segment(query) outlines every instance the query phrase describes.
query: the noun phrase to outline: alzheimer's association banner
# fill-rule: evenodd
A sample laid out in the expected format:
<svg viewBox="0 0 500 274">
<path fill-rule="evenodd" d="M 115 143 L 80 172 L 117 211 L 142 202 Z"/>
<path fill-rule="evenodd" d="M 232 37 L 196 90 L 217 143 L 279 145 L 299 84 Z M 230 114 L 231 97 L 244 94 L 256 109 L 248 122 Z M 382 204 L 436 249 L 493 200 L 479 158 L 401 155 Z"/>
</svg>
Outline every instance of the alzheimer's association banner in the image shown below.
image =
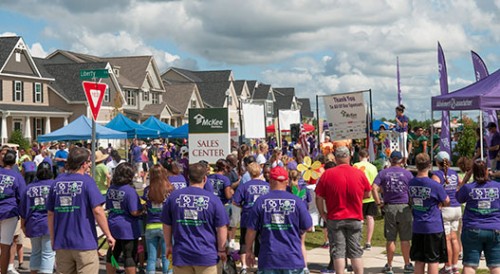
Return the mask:
<svg viewBox="0 0 500 274">
<path fill-rule="evenodd" d="M 279 110 L 278 113 L 280 131 L 289 131 L 290 129 L 290 124 L 301 123 L 300 110 Z"/>
<path fill-rule="evenodd" d="M 340 94 L 324 96 L 324 100 L 326 113 L 329 122 L 333 124 L 330 130 L 330 135 L 333 140 L 352 139 L 357 139 L 366 138 L 367 127 L 366 122 L 366 108 L 363 96 L 363 92 L 358 93 Z"/>
<path fill-rule="evenodd" d="M 243 121 L 245 138 L 266 138 L 265 120 L 264 105 L 244 103 L 242 105 L 243 117 Z"/>
</svg>

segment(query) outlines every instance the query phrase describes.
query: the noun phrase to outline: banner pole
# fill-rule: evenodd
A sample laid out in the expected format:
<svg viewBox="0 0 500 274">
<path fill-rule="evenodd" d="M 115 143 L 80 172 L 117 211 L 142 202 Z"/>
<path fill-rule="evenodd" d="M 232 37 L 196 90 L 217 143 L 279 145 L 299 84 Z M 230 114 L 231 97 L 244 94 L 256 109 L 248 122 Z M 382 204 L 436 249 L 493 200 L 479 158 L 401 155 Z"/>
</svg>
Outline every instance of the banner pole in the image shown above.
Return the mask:
<svg viewBox="0 0 500 274">
<path fill-rule="evenodd" d="M 317 131 L 316 142 L 318 151 L 319 153 L 320 147 L 320 127 L 324 126 L 321 124 L 320 126 L 319 112 L 319 97 L 320 96 L 316 95 L 316 112 L 317 126 L 316 133 Z"/>
</svg>

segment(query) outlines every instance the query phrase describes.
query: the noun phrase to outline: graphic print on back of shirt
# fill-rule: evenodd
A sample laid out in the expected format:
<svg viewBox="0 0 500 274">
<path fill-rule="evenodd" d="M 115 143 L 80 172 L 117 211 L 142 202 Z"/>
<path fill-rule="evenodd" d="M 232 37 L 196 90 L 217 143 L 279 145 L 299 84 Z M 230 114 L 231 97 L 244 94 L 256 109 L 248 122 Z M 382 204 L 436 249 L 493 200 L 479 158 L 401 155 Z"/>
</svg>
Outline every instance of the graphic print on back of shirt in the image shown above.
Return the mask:
<svg viewBox="0 0 500 274">
<path fill-rule="evenodd" d="M 477 208 L 470 208 L 471 211 L 475 211 L 482 215 L 489 214 L 499 210 L 496 208 L 491 208 L 491 202 L 499 199 L 499 188 L 473 188 L 469 194 L 469 195 L 473 200 L 477 200 L 478 203 Z"/>
<path fill-rule="evenodd" d="M 14 183 L 15 177 L 7 175 L 2 175 L 2 178 L 0 182 L 0 200 L 8 197 L 8 195 L 4 193 L 6 188 L 12 188 L 12 187 Z"/>
<path fill-rule="evenodd" d="M 211 182 L 209 182 L 213 187 L 213 192 L 215 196 L 221 197 L 221 196 L 224 192 L 224 181 L 220 179 L 216 178 L 211 178 L 207 179 Z"/>
<path fill-rule="evenodd" d="M 55 184 L 54 190 L 59 199 L 59 206 L 55 206 L 55 211 L 60 213 L 73 212 L 77 209 L 80 209 L 81 206 L 73 205 L 73 199 L 78 195 L 82 195 L 82 189 L 83 181 L 60 181 Z"/>
<path fill-rule="evenodd" d="M 411 186 L 410 189 L 410 195 L 412 198 L 413 205 L 413 209 L 420 211 L 428 211 L 429 207 L 424 207 L 424 200 L 430 198 L 431 194 L 431 188 L 422 186 Z"/>
<path fill-rule="evenodd" d="M 190 226 L 199 226 L 206 222 L 205 220 L 199 220 L 199 214 L 204 211 L 208 209 L 210 200 L 209 196 L 201 195 L 185 194 L 181 194 L 175 201 L 180 208 L 183 208 L 183 219 L 178 220 L 179 224 Z"/>
<path fill-rule="evenodd" d="M 112 208 L 109 208 L 110 212 L 118 214 L 122 214 L 126 211 L 125 210 L 121 208 L 121 203 L 122 203 L 125 196 L 125 191 L 116 189 L 109 189 L 107 194 L 107 198 L 112 201 Z"/>
<path fill-rule="evenodd" d="M 388 172 L 387 175 L 389 178 L 387 185 L 385 186 L 385 190 L 386 192 L 397 193 L 402 193 L 406 191 L 406 186 L 404 182 L 404 174 L 400 172 Z"/>
<path fill-rule="evenodd" d="M 292 225 L 287 221 L 288 215 L 295 212 L 295 200 L 291 199 L 265 199 L 262 205 L 262 207 L 266 213 L 271 213 L 271 224 L 264 224 L 264 228 L 275 230 L 288 230 Z"/>
<path fill-rule="evenodd" d="M 250 203 L 249 201 L 249 206 L 253 206 L 254 202 L 262 195 L 264 195 L 268 193 L 269 191 L 269 186 L 265 185 L 251 185 L 247 190 L 250 195 L 253 196 L 253 200 L 252 198 Z"/>
<path fill-rule="evenodd" d="M 50 190 L 49 186 L 45 185 L 41 186 L 32 186 L 28 188 L 27 192 L 27 196 L 31 198 L 33 198 L 34 203 L 30 208 L 36 211 L 41 211 L 46 209 L 46 200 L 49 194 Z"/>
</svg>

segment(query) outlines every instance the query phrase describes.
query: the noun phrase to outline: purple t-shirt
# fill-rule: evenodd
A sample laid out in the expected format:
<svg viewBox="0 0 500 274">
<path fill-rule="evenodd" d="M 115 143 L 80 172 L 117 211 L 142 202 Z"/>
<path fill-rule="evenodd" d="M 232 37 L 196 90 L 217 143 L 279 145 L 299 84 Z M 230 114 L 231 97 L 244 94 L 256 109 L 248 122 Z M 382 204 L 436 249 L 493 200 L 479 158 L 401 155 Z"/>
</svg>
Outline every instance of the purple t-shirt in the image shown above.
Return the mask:
<svg viewBox="0 0 500 274">
<path fill-rule="evenodd" d="M 226 187 L 230 187 L 231 183 L 229 179 L 225 176 L 220 174 L 212 174 L 207 177 L 207 181 L 206 184 L 210 184 L 213 188 L 213 191 L 214 195 L 218 196 L 222 202 L 224 204 L 228 203 L 230 200 L 226 198 L 225 193 L 225 191 Z"/>
<path fill-rule="evenodd" d="M 44 162 L 45 162 L 49 163 L 52 168 L 53 165 L 51 157 L 48 156 L 44 158 L 43 161 Z"/>
<path fill-rule="evenodd" d="M 287 163 L 287 169 L 290 170 L 297 170 L 297 166 L 298 166 L 297 162 L 294 160 L 293 160 Z"/>
<path fill-rule="evenodd" d="M 148 196 L 150 187 L 148 186 L 144 189 L 144 193 L 142 197 L 143 200 L 146 201 L 147 213 L 146 224 L 153 223 L 161 223 L 161 220 L 162 210 L 167 200 L 166 198 L 163 203 L 157 204 L 159 203 L 153 203 L 153 202 L 149 200 Z M 181 177 L 183 177 L 182 174 Z"/>
<path fill-rule="evenodd" d="M 412 200 L 413 224 L 413 233 L 422 234 L 426 234 L 439 233 L 444 231 L 442 216 L 438 205 L 446 200 L 447 195 L 443 187 L 428 177 L 414 177 L 409 184 L 410 196 Z"/>
<path fill-rule="evenodd" d="M 447 174 L 447 178 L 448 184 L 445 183 L 444 173 L 442 170 L 438 170 L 433 172 L 433 175 L 435 175 L 439 178 L 440 182 L 440 183 L 444 188 L 447 194 L 450 199 L 450 207 L 460 207 L 461 205 L 457 200 L 455 196 L 457 189 L 458 184 L 458 180 L 459 180 L 457 172 L 451 169 L 448 169 Z"/>
<path fill-rule="evenodd" d="M 138 194 L 132 186 L 127 184 L 122 186 L 112 185 L 108 190 L 106 196 L 106 208 L 109 212 L 108 219 L 108 223 L 111 233 L 115 239 L 128 240 L 138 239 L 141 235 L 139 221 L 139 217 L 132 216 L 131 212 L 140 210 L 142 208 Z"/>
<path fill-rule="evenodd" d="M 36 166 L 35 162 L 31 161 L 26 161 L 22 163 L 22 167 L 25 173 L 26 172 L 36 172 Z"/>
<path fill-rule="evenodd" d="M 388 168 L 380 171 L 376 177 L 373 183 L 382 188 L 383 192 L 383 199 L 385 204 L 405 204 L 409 202 L 408 195 L 408 185 L 410 181 L 413 177 L 412 173 L 405 169 L 401 167 L 397 166 L 392 166 Z"/>
<path fill-rule="evenodd" d="M 95 181 L 88 174 L 68 173 L 63 173 L 57 177 L 51 189 L 47 203 L 47 210 L 54 212 L 54 240 L 53 244 L 54 250 L 64 249 L 83 250 L 92 250 L 97 249 L 97 235 L 93 210 L 94 208 L 103 204 L 105 199 L 98 188 Z"/>
<path fill-rule="evenodd" d="M 247 226 L 247 228 L 260 232 L 261 242 L 258 265 L 259 270 L 284 269 L 301 269 L 305 267 L 301 246 L 301 235 L 312 226 L 312 219 L 305 205 L 300 198 L 286 191 L 272 190 L 267 194 L 259 197 L 252 208 Z"/>
<path fill-rule="evenodd" d="M 173 265 L 178 266 L 211 266 L 216 265 L 218 261 L 217 251 L 217 235 L 216 228 L 229 225 L 229 218 L 220 199 L 213 194 L 197 187 L 188 187 L 183 189 L 172 192 L 167 201 L 163 210 L 161 219 L 163 223 L 172 226 L 173 244 Z"/>
<path fill-rule="evenodd" d="M 483 229 L 500 230 L 500 200 L 499 196 L 500 190 L 500 183 L 495 181 L 489 181 L 483 184 L 479 184 L 475 182 L 463 185 L 457 193 L 456 191 L 456 197 L 459 202 L 466 203 L 466 205 L 463 217 L 463 228 L 470 229 Z"/>
<path fill-rule="evenodd" d="M 174 175 L 168 176 L 168 179 L 175 189 L 176 190 L 182 189 L 187 187 L 188 185 L 184 176 L 179 174 L 180 175 Z"/>
<path fill-rule="evenodd" d="M 21 217 L 26 220 L 26 236 L 30 238 L 43 236 L 49 234 L 46 203 L 52 186 L 54 182 L 53 180 L 34 181 L 29 185 L 23 195 L 19 208 Z"/>
<path fill-rule="evenodd" d="M 240 227 L 246 228 L 251 208 L 254 204 L 255 200 L 259 197 L 268 193 L 270 188 L 269 187 L 269 183 L 259 179 L 253 179 L 244 184 L 239 186 L 233 196 L 233 202 L 237 205 L 242 207 L 241 216 Z"/>
<path fill-rule="evenodd" d="M 21 200 L 21 197 L 25 190 L 25 181 L 21 174 L 11 169 L 0 168 L 0 220 L 4 220 L 13 217 L 19 216 L 19 210 L 18 206 Z"/>
<path fill-rule="evenodd" d="M 396 117 L 402 124 L 406 123 L 406 126 L 400 126 L 397 122 L 396 124 L 395 131 L 400 132 L 407 132 L 408 128 L 408 126 L 409 118 L 407 116 L 403 115 L 401 116 L 396 116 Z"/>
<path fill-rule="evenodd" d="M 131 155 L 134 164 L 135 163 L 142 163 L 142 154 L 141 147 L 139 146 L 135 146 L 135 144 L 132 148 Z"/>
</svg>

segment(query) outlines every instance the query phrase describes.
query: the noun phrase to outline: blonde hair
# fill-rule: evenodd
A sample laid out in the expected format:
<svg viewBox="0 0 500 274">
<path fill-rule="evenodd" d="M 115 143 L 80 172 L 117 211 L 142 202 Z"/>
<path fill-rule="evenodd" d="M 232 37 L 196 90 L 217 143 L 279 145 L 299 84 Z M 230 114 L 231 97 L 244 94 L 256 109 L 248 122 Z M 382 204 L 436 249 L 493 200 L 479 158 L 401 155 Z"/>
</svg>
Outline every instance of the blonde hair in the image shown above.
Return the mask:
<svg viewBox="0 0 500 274">
<path fill-rule="evenodd" d="M 295 170 L 290 170 L 289 173 L 289 178 L 290 186 L 297 186 L 298 188 L 298 181 L 300 177 L 301 173 L 299 171 Z"/>
<path fill-rule="evenodd" d="M 255 162 L 251 162 L 247 167 L 247 169 L 252 179 L 255 178 L 257 178 L 261 173 L 261 168 L 259 164 Z"/>
<path fill-rule="evenodd" d="M 261 152 L 268 148 L 268 147 L 267 143 L 260 143 L 259 146 L 259 151 Z"/>
</svg>

